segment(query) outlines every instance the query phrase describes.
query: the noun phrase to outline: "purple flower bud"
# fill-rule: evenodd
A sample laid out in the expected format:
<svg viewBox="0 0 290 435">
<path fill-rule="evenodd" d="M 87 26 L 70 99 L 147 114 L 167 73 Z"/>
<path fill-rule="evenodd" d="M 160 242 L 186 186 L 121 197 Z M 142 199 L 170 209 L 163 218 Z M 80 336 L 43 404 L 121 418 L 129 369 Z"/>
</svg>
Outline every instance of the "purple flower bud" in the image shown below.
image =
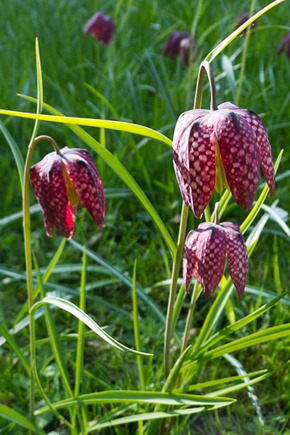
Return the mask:
<svg viewBox="0 0 290 435">
<path fill-rule="evenodd" d="M 211 296 L 218 286 L 223 274 L 225 262 L 227 257 L 230 275 L 239 295 L 242 296 L 245 286 L 248 274 L 248 255 L 247 250 L 240 228 L 236 225 L 229 222 L 224 222 L 219 225 L 210 223 L 203 223 L 199 225 L 197 230 L 191 231 L 188 235 L 185 242 L 183 265 L 183 278 L 186 291 L 188 291 L 192 276 L 195 276 L 196 280 L 202 284 L 205 293 L 207 297 Z"/>
<path fill-rule="evenodd" d="M 170 36 L 166 42 L 163 49 L 163 55 L 169 55 L 173 61 L 178 55 L 180 55 L 182 62 L 185 66 L 189 65 L 190 61 L 194 62 L 197 56 L 196 41 L 189 37 L 187 33 L 176 31 L 174 31 Z M 195 49 L 194 53 L 191 52 Z"/>
<path fill-rule="evenodd" d="M 281 43 L 277 51 L 278 56 L 279 55 L 285 50 L 286 52 L 287 57 L 290 58 L 290 31 L 284 38 Z"/>
<path fill-rule="evenodd" d="M 79 202 L 82 207 L 86 208 L 93 218 L 96 224 L 102 228 L 105 226 L 104 218 L 105 212 L 105 202 L 103 186 L 95 165 L 88 151 L 81 149 L 70 149 L 67 146 L 59 151 L 59 153 L 53 152 L 49 153 L 38 163 L 33 166 L 30 170 L 30 178 L 32 187 L 44 214 L 44 223 L 46 230 L 48 236 L 52 236 L 54 225 L 63 237 L 70 239 L 74 231 L 74 222 L 77 211 L 77 206 Z"/>
<path fill-rule="evenodd" d="M 98 41 L 102 41 L 106 46 L 111 42 L 115 29 L 115 25 L 113 21 L 110 17 L 106 15 L 102 12 L 98 12 L 92 16 L 87 22 L 84 27 L 84 34 L 90 33 L 94 35 Z"/>
<path fill-rule="evenodd" d="M 215 111 L 201 109 L 187 111 L 180 116 L 176 125 L 173 140 L 173 152 L 174 166 L 181 193 L 185 204 L 191 207 L 195 216 L 200 219 L 215 189 L 220 193 L 226 188 L 230 189 L 235 200 L 243 209 L 248 210 L 251 206 L 255 197 L 260 174 L 260 165 L 270 189 L 270 195 L 274 193 L 275 181 L 274 168 L 270 144 L 266 130 L 260 118 L 252 111 L 240 108 L 232 103 L 222 103 Z"/>
</svg>

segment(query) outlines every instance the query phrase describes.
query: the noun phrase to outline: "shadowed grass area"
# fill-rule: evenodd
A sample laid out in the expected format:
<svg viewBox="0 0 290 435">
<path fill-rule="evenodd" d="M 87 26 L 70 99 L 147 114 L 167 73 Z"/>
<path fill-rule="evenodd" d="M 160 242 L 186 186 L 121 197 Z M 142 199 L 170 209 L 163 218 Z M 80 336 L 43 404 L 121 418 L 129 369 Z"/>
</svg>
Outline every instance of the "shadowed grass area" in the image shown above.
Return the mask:
<svg viewBox="0 0 290 435">
<path fill-rule="evenodd" d="M 36 98 L 35 37 L 38 37 L 42 65 L 44 101 L 67 116 L 94 118 L 131 122 L 155 129 L 171 139 L 176 120 L 180 113 L 192 108 L 199 62 L 235 28 L 237 14 L 250 11 L 251 1 L 232 2 L 228 0 L 124 1 L 2 0 L 0 51 L 0 108 L 36 112 L 35 104 L 16 95 L 21 93 Z M 141 350 L 154 353 L 154 358 L 142 359 L 147 391 L 161 391 L 163 387 L 162 366 L 163 336 L 172 258 L 166 243 L 149 215 L 127 186 L 101 158 L 91 151 L 103 181 L 107 203 L 106 230 L 98 230 L 85 210 L 80 210 L 77 218 L 74 241 L 88 248 L 86 286 L 87 311 L 108 334 L 130 347 L 135 348 L 132 308 L 132 292 L 135 260 Z M 23 326 L 15 336 L 7 331 L 27 318 L 24 253 L 21 216 L 14 216 L 21 208 L 21 192 L 17 168 L 5 135 L 1 133 L 0 234 L 0 336 L 12 338 L 0 346 L 0 403 L 12 409 L 27 411 L 27 372 L 15 349 L 28 361 L 28 328 Z M 290 212 L 289 192 L 290 94 L 290 60 L 285 53 L 277 57 L 277 49 L 282 39 L 290 30 L 288 18 L 290 4 L 286 1 L 258 20 L 257 27 L 250 35 L 246 55 L 245 72 L 238 104 L 259 113 L 268 131 L 274 159 L 284 147 L 274 197 L 266 200 L 268 206 L 278 199 L 277 211 L 286 223 Z M 233 352 L 247 374 L 265 369 L 272 374 L 253 386 L 255 400 L 246 388 L 223 394 L 238 400 L 229 406 L 212 411 L 175 417 L 171 433 L 285 433 L 289 424 L 289 335 Z M 248 287 L 243 298 L 230 297 L 215 328 L 217 332 L 254 312 L 280 294 L 284 297 L 261 316 L 234 332 L 234 338 L 238 339 L 265 329 L 289 323 L 289 292 L 290 258 L 289 236 L 272 216 L 268 221 L 250 260 Z M 177 238 L 181 200 L 173 169 L 171 149 L 164 143 L 123 132 L 85 127 L 87 132 L 111 152 L 130 173 L 156 209 L 174 242 Z M 86 329 L 84 333 L 85 345 L 81 394 L 117 390 L 140 390 L 139 370 L 135 356 L 115 351 Z M 58 264 L 49 277 L 44 290 L 78 305 L 83 253 L 73 242 L 65 244 Z M 237 100 L 243 49 L 246 39 L 244 34 L 238 38 L 211 64 L 216 78 L 218 103 Z M 43 390 L 53 403 L 64 399 L 62 380 L 51 347 L 44 315 L 39 311 L 36 327 L 38 372 Z M 240 376 L 239 370 L 226 357 L 209 360 L 206 356 L 196 360 L 189 385 L 197 385 L 192 394 L 208 394 L 239 382 L 225 378 Z M 78 322 L 69 313 L 51 310 L 67 364 L 69 382 L 74 383 Z M 33 251 L 43 277 L 62 240 L 56 233 L 53 239 L 46 238 L 41 212 L 37 208 L 31 216 Z M 174 61 L 161 53 L 165 42 L 173 30 L 191 32 L 198 45 L 198 58 L 194 64 L 184 68 L 178 56 Z M 152 411 L 152 407 L 128 403 L 104 405 L 95 403 L 83 408 L 84 421 L 103 424 L 114 418 Z M 112 43 L 106 47 L 96 41 L 92 35 L 83 35 L 84 22 L 99 9 L 114 19 L 117 29 Z M 1 116 L 0 121 L 14 139 L 24 159 L 33 128 L 32 120 Z M 67 125 L 41 122 L 39 133 L 52 135 L 60 146 L 87 147 Z M 193 344 L 216 297 L 208 300 L 202 295 L 197 302 L 190 343 Z M 50 412 L 38 417 L 37 424 L 47 433 L 55 429 L 64 434 L 67 429 L 54 413 Z M 191 297 L 186 295 L 177 324 L 172 351 L 178 353 Z M 140 423 L 129 423 L 101 430 L 109 434 L 142 433 Z M 222 219 L 241 223 L 247 216 L 231 201 Z M 22 434 L 22 430 L 3 419 L 0 413 L 0 433 Z M 52 149 L 44 143 L 37 148 L 33 158 L 35 163 Z M 209 107 L 209 90 L 206 83 L 202 107 Z M 38 409 L 46 405 L 39 390 L 36 397 Z M 198 222 L 190 214 L 188 228 L 196 227 Z M 255 1 L 256 12 L 270 2 Z M 219 386 L 213 383 L 217 380 L 224 380 Z M 67 409 L 62 417 L 70 418 Z M 37 287 L 37 271 L 33 276 Z M 31 195 L 31 204 L 37 203 Z M 231 341 L 227 336 L 223 344 Z M 143 423 L 144 432 L 149 428 Z"/>
</svg>

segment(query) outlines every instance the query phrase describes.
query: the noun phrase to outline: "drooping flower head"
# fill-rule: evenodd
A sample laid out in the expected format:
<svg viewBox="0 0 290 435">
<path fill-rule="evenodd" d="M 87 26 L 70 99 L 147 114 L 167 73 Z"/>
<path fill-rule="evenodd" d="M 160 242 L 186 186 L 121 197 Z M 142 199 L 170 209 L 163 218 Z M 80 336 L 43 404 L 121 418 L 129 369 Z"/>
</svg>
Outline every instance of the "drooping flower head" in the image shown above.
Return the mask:
<svg viewBox="0 0 290 435">
<path fill-rule="evenodd" d="M 84 27 L 84 34 L 92 33 L 98 41 L 102 41 L 107 46 L 112 40 L 115 29 L 115 25 L 113 21 L 110 17 L 106 15 L 102 12 L 98 12 L 92 16 L 87 22 Z"/>
<path fill-rule="evenodd" d="M 74 230 L 74 221 L 76 216 L 78 202 L 82 207 L 86 208 L 93 218 L 96 224 L 102 228 L 105 226 L 104 218 L 105 212 L 105 203 L 104 192 L 102 182 L 95 165 L 88 151 L 76 148 L 72 149 L 65 147 L 57 152 L 52 152 L 48 154 L 38 163 L 31 167 L 30 172 L 30 178 L 32 187 L 44 214 L 44 223 L 46 230 L 48 236 L 52 236 L 54 225 L 62 236 L 69 239 L 72 237 Z"/>
<path fill-rule="evenodd" d="M 178 31 L 174 31 L 167 40 L 164 46 L 163 51 L 163 55 L 169 55 L 173 61 L 179 54 L 183 65 L 188 66 L 191 61 L 195 61 L 197 56 L 196 41 L 190 37 L 188 33 Z M 193 54 L 193 49 L 195 49 Z"/>
<path fill-rule="evenodd" d="M 231 222 L 225 222 L 220 224 L 206 223 L 200 224 L 197 229 L 190 232 L 186 238 L 185 245 L 183 263 L 183 282 L 187 292 L 193 275 L 201 283 L 206 296 L 211 296 L 218 286 L 223 274 L 226 258 L 227 258 L 230 275 L 239 295 L 242 296 L 245 286 L 248 274 L 248 255 L 244 240 L 239 227 Z"/>
<path fill-rule="evenodd" d="M 191 207 L 195 216 L 200 219 L 205 209 L 212 196 L 215 188 L 221 194 L 224 188 L 229 188 L 235 200 L 243 209 L 248 210 L 251 206 L 255 197 L 260 174 L 260 165 L 270 189 L 270 196 L 274 193 L 275 181 L 274 168 L 270 144 L 266 130 L 260 118 L 252 111 L 240 108 L 232 103 L 227 102 L 218 106 L 218 110 L 207 110 L 201 109 L 187 111 L 180 116 L 176 125 L 173 140 L 173 152 L 174 166 L 181 193 L 185 204 Z"/>
<path fill-rule="evenodd" d="M 278 56 L 279 55 L 285 50 L 287 57 L 290 58 L 290 31 L 283 39 L 277 51 Z"/>
</svg>

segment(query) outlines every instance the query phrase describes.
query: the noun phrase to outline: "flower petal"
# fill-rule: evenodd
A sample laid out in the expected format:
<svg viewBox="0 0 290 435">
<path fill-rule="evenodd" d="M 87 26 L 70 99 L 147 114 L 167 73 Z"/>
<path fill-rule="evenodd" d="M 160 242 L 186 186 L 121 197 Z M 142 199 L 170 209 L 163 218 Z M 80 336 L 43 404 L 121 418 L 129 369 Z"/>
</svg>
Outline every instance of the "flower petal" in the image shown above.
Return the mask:
<svg viewBox="0 0 290 435">
<path fill-rule="evenodd" d="M 190 184 L 191 180 L 189 164 L 189 150 L 191 145 L 190 141 L 191 125 L 200 118 L 206 116 L 210 111 L 201 109 L 199 110 L 191 110 L 183 113 L 179 118 L 176 124 L 173 140 L 173 155 L 174 167 L 181 194 L 186 205 L 191 206 L 192 202 Z"/>
<path fill-rule="evenodd" d="M 220 225 L 224 227 L 226 236 L 227 244 L 227 249 L 228 265 L 231 277 L 239 295 L 242 296 L 244 291 L 248 275 L 248 254 L 246 246 L 241 232 L 238 226 L 230 223 L 225 222 Z"/>
<path fill-rule="evenodd" d="M 223 273 L 226 256 L 226 239 L 224 230 L 213 224 L 207 229 L 201 230 L 196 249 L 196 279 L 201 282 L 205 293 L 207 297 L 211 296 L 218 286 Z"/>
<path fill-rule="evenodd" d="M 196 246 L 199 236 L 200 235 L 198 231 L 190 231 L 185 241 L 184 249 L 183 266 L 183 278 L 184 286 L 187 292 L 189 291 L 189 287 L 193 274 L 200 282 L 200 278 L 197 271 L 196 266 Z"/>
<path fill-rule="evenodd" d="M 227 110 L 221 111 L 219 110 L 215 112 L 215 130 L 228 184 L 234 198 L 239 205 L 247 211 L 250 207 L 254 200 L 259 179 L 259 169 L 258 154 L 256 140 L 252 129 L 246 120 L 237 113 Z"/>
<path fill-rule="evenodd" d="M 213 134 L 213 125 L 208 122 L 210 118 L 206 117 L 207 118 L 196 121 L 191 128 L 189 138 L 189 147 L 188 151 L 190 180 L 190 195 L 191 201 L 190 205 L 194 214 L 197 218 L 201 218 L 205 208 L 212 196 L 214 191 L 216 171 L 215 162 L 215 138 Z"/>
<path fill-rule="evenodd" d="M 71 182 L 76 190 L 80 203 L 92 216 L 97 225 L 102 228 L 105 227 L 105 223 L 104 218 L 106 206 L 105 205 L 104 191 L 101 179 L 98 173 L 94 163 L 88 151 L 77 149 L 61 149 L 64 164 Z"/>
<path fill-rule="evenodd" d="M 274 192 L 275 186 L 275 174 L 272 154 L 271 150 L 271 146 L 269 140 L 267 132 L 261 120 L 258 115 L 254 111 L 247 110 L 241 111 L 241 115 L 248 121 L 252 128 L 256 139 L 258 152 L 258 158 L 260 162 L 264 176 L 268 185 L 270 189 L 270 196 L 272 196 Z"/>
<path fill-rule="evenodd" d="M 68 239 L 72 237 L 74 230 L 74 223 L 72 210 L 69 201 L 63 173 L 61 157 L 54 152 L 48 154 L 42 161 L 33 166 L 30 170 L 30 176 L 32 187 L 43 211 L 45 228 L 48 236 L 52 236 L 53 226 L 55 226 L 62 236 Z"/>
</svg>

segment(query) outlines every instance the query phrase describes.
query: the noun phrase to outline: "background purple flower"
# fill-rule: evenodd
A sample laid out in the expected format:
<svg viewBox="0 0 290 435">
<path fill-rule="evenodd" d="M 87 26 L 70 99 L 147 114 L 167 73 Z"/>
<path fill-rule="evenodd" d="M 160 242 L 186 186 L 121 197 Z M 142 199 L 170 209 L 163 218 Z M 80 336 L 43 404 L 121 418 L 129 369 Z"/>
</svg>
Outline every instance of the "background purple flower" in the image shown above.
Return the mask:
<svg viewBox="0 0 290 435">
<path fill-rule="evenodd" d="M 112 40 L 115 29 L 115 25 L 113 21 L 110 17 L 106 15 L 102 12 L 98 12 L 92 16 L 87 22 L 84 27 L 84 34 L 90 33 L 94 35 L 98 41 L 102 41 L 107 46 Z"/>
</svg>

